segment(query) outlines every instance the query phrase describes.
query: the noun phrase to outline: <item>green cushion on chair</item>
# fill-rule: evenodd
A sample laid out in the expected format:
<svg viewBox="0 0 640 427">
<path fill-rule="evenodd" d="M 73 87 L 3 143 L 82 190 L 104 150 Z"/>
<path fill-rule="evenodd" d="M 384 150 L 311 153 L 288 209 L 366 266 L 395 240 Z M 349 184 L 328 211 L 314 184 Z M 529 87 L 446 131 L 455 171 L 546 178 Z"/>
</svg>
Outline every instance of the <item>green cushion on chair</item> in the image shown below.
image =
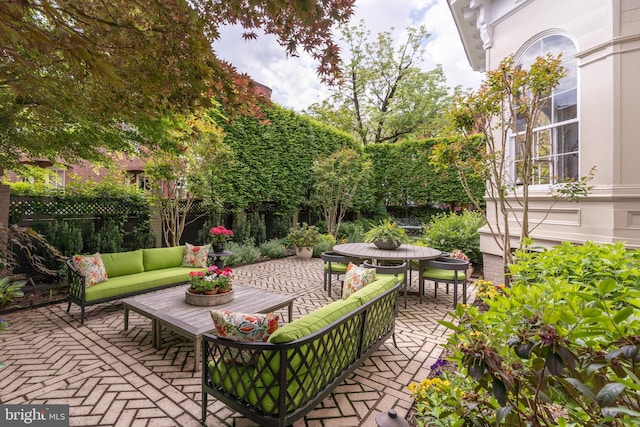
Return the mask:
<svg viewBox="0 0 640 427">
<path fill-rule="evenodd" d="M 331 268 L 332 272 L 346 272 L 348 267 L 348 264 L 342 263 L 331 263 Z M 329 263 L 325 263 L 324 265 L 324 269 L 327 270 L 329 269 Z"/>
<path fill-rule="evenodd" d="M 424 278 L 434 280 L 446 280 L 453 281 L 456 270 L 448 270 L 432 268 L 425 268 L 423 275 Z M 466 279 L 466 272 L 459 270 L 457 272 L 457 280 L 461 281 Z"/>
</svg>

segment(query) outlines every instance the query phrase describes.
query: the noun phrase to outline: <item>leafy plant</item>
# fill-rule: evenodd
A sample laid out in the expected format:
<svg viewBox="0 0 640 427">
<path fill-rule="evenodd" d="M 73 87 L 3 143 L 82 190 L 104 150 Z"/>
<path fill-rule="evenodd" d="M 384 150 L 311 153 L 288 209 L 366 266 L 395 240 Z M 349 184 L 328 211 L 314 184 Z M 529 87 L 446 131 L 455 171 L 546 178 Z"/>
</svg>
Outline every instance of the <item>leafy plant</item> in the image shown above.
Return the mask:
<svg viewBox="0 0 640 427">
<path fill-rule="evenodd" d="M 373 242 L 379 240 L 388 240 L 394 242 L 394 244 L 399 245 L 403 243 L 407 243 L 410 241 L 404 229 L 398 227 L 396 223 L 391 219 L 387 218 L 382 220 L 379 225 L 375 226 L 366 232 L 364 236 L 364 242 Z"/>
<path fill-rule="evenodd" d="M 484 216 L 480 212 L 470 211 L 464 211 L 461 215 L 454 212 L 446 214 L 445 213 L 434 216 L 425 229 L 424 234 L 418 240 L 427 246 L 443 251 L 452 252 L 458 249 L 467 255 L 472 263 L 477 264 L 482 264 L 482 254 L 480 250 L 480 237 L 477 230 L 485 224 Z"/>
<path fill-rule="evenodd" d="M 248 264 L 256 261 L 260 256 L 260 249 L 256 248 L 252 243 L 245 243 L 241 244 L 233 242 L 228 242 L 226 248 L 234 254 L 225 258 L 225 265 L 231 266 L 243 264 Z"/>
<path fill-rule="evenodd" d="M 328 234 L 321 234 L 318 241 L 313 248 L 313 257 L 321 257 L 322 253 L 331 251 L 336 243 L 335 239 L 332 235 Z"/>
<path fill-rule="evenodd" d="M 16 298 L 25 296 L 24 295 L 23 289 L 26 283 L 25 280 L 11 282 L 9 277 L 0 278 L 0 306 L 7 304 L 11 302 Z"/>
<path fill-rule="evenodd" d="M 318 228 L 312 225 L 310 227 L 307 223 L 303 222 L 302 224 L 298 224 L 291 228 L 287 237 L 289 244 L 295 246 L 299 248 L 307 247 L 311 248 L 317 244 L 319 240 L 320 236 Z"/>
<path fill-rule="evenodd" d="M 285 252 L 286 248 L 281 239 L 273 239 L 263 243 L 260 247 L 260 253 L 261 255 L 271 259 L 283 258 L 285 256 Z"/>
<path fill-rule="evenodd" d="M 449 398 L 451 425 L 461 425 L 471 419 L 477 425 L 523 425 L 622 426 L 633 425 L 640 415 L 640 288 L 640 252 L 625 250 L 623 243 L 603 245 L 588 242 L 581 247 L 566 243 L 546 252 L 516 251 L 516 263 L 511 266 L 512 287 L 501 287 L 488 298 L 483 298 L 489 309 L 481 313 L 477 307 L 458 306 L 451 321 L 440 322 L 455 332 L 449 337 L 447 346 L 455 354 L 449 359 L 457 364 L 458 370 L 465 378 L 445 372 L 443 379 L 450 381 L 451 389 L 461 391 L 458 404 Z M 445 398 L 439 394 L 428 399 Z"/>
</svg>

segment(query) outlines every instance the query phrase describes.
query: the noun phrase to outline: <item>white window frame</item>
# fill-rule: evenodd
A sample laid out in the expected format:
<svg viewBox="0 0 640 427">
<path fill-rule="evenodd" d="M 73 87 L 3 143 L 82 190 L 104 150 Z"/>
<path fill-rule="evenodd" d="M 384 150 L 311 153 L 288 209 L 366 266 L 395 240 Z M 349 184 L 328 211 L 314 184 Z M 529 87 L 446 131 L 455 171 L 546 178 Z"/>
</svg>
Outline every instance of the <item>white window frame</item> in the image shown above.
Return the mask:
<svg viewBox="0 0 640 427">
<path fill-rule="evenodd" d="M 576 78 L 575 85 L 568 88 L 563 88 L 562 92 L 553 91 L 549 107 L 551 123 L 540 126 L 533 129 L 534 138 L 549 130 L 550 138 L 550 154 L 537 156 L 538 146 L 534 147 L 532 154 L 532 159 L 535 165 L 537 158 L 539 164 L 551 163 L 550 171 L 543 177 L 539 175 L 542 168 L 533 171 L 533 181 L 530 187 L 544 189 L 571 179 L 579 179 L 580 173 L 580 139 L 579 128 L 580 106 L 578 89 L 579 85 L 579 68 L 574 54 L 570 57 L 563 57 L 563 64 L 574 61 Z M 554 100 L 560 96 L 571 92 L 576 91 L 576 117 L 562 121 L 556 121 L 555 115 Z M 515 63 L 519 64 L 522 60 L 536 44 L 540 43 L 546 38 L 553 36 L 562 36 L 571 42 L 577 50 L 577 45 L 574 39 L 567 35 L 559 32 L 550 31 L 538 35 L 525 44 L 515 56 Z M 576 150 L 559 153 L 558 148 L 560 141 L 558 131 L 566 126 L 576 124 L 577 140 Z M 577 169 L 574 176 L 557 176 L 561 157 L 577 156 Z M 508 134 L 509 142 L 508 149 L 513 155 L 512 176 L 517 178 L 516 137 L 524 134 L 524 130 L 515 133 L 512 129 Z"/>
</svg>

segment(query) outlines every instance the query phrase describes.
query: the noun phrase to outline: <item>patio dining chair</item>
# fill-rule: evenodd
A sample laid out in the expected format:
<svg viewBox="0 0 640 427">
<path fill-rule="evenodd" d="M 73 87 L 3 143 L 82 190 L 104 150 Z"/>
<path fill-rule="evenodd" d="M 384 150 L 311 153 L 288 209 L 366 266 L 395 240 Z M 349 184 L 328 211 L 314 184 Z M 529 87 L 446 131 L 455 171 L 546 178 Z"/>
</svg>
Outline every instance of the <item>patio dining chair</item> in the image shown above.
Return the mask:
<svg viewBox="0 0 640 427">
<path fill-rule="evenodd" d="M 401 264 L 394 264 L 390 265 L 376 264 L 368 260 L 363 262 L 363 267 L 368 268 L 376 268 L 376 274 L 392 274 L 398 276 L 402 283 L 404 288 L 404 308 L 408 307 L 407 306 L 407 267 L 408 265 L 406 261 Z"/>
<path fill-rule="evenodd" d="M 356 258 L 340 255 L 334 252 L 325 252 L 320 256 L 324 262 L 323 269 L 324 269 L 323 280 L 324 290 L 328 292 L 328 296 L 331 297 L 332 287 L 332 275 L 335 275 L 337 280 L 340 282 L 340 276 L 345 274 L 347 270 L 349 262 L 353 262 L 355 264 L 359 264 L 360 260 Z"/>
<path fill-rule="evenodd" d="M 454 286 L 454 297 L 453 308 L 455 309 L 457 305 L 458 295 L 458 284 L 462 284 L 463 288 L 463 303 L 466 303 L 467 287 L 467 270 L 470 262 L 463 260 L 445 257 L 441 257 L 434 260 L 421 261 L 420 266 L 419 287 L 420 303 L 422 303 L 425 285 L 425 280 L 429 280 L 433 281 L 435 285 L 434 290 L 434 298 L 437 298 L 437 291 L 439 283 L 446 283 L 448 292 L 449 283 Z"/>
</svg>

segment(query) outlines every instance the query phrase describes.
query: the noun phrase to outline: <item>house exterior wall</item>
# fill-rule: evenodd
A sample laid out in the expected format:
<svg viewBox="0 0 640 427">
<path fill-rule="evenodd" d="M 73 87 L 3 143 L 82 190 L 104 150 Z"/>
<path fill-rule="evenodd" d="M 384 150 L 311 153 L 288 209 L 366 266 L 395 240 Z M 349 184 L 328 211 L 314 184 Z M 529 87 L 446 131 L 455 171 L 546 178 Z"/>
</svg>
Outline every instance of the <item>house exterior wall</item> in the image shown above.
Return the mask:
<svg viewBox="0 0 640 427">
<path fill-rule="evenodd" d="M 554 205 L 546 218 L 544 217 L 552 202 L 544 188 L 535 189 L 532 194 L 531 217 L 544 221 L 532 234 L 538 245 L 551 246 L 563 241 L 581 243 L 588 240 L 604 243 L 623 241 L 630 247 L 640 247 L 640 121 L 640 21 L 640 0 L 588 0 L 470 1 L 449 0 L 455 21 L 460 21 L 462 15 L 456 16 L 454 5 L 461 10 L 464 2 L 472 11 L 474 6 L 483 10 L 476 10 L 476 16 L 484 16 L 484 61 L 485 71 L 496 68 L 504 57 L 517 52 L 530 41 L 552 32 L 564 34 L 573 39 L 577 47 L 578 67 L 578 108 L 580 143 L 580 177 L 585 175 L 595 166 L 594 178 L 590 183 L 593 187 L 588 196 L 577 203 L 561 202 Z M 486 226 L 481 231 L 481 248 L 485 255 L 485 273 L 500 271 L 494 264 L 501 263 L 500 252 Z M 514 237 L 511 244 L 517 246 L 517 225 L 514 219 L 510 224 Z M 468 58 L 478 58 L 478 52 L 468 53 Z M 490 277 L 485 278 L 496 281 L 502 280 L 500 276 Z"/>
</svg>

